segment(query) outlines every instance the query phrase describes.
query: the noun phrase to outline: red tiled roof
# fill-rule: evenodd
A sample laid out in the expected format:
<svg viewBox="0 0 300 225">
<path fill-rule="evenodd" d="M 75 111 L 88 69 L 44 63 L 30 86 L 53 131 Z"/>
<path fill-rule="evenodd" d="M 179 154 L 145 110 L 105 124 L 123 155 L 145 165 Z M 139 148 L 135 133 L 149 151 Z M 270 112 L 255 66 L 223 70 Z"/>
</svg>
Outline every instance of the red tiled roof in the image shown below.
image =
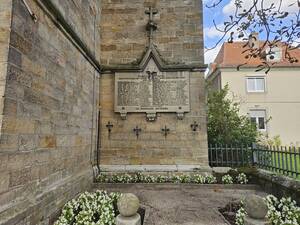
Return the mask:
<svg viewBox="0 0 300 225">
<path fill-rule="evenodd" d="M 262 60 L 257 57 L 258 58 L 253 58 L 249 61 L 244 57 L 248 54 L 242 52 L 247 49 L 247 47 L 243 48 L 245 44 L 245 42 L 234 42 L 232 43 L 224 43 L 221 48 L 214 62 L 215 63 L 220 67 L 236 67 L 246 62 L 247 62 L 246 68 L 247 67 L 256 67 L 262 63 Z M 300 49 L 297 49 L 290 51 L 291 56 L 295 57 L 299 60 L 297 61 L 299 62 L 291 63 L 284 57 L 281 61 L 277 62 L 273 65 L 274 67 L 289 66 L 293 67 L 294 66 L 300 66 Z"/>
</svg>

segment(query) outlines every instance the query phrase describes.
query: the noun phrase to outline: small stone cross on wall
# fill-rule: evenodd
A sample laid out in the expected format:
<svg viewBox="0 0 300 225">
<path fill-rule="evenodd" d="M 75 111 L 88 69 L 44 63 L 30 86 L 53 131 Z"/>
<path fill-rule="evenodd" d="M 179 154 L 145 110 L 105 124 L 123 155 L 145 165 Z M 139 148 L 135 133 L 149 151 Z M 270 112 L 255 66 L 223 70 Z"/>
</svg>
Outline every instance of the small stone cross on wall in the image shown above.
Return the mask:
<svg viewBox="0 0 300 225">
<path fill-rule="evenodd" d="M 149 41 L 151 45 L 153 38 L 153 33 L 156 29 L 157 31 L 157 24 L 158 23 L 154 22 L 154 14 L 155 16 L 158 12 L 158 10 L 152 7 L 149 8 L 149 9 L 144 12 L 149 15 L 149 20 L 146 28 L 149 33 Z"/>
<path fill-rule="evenodd" d="M 142 130 L 142 129 L 137 126 L 133 129 L 133 131 L 135 134 L 138 140 L 140 134 Z"/>
</svg>

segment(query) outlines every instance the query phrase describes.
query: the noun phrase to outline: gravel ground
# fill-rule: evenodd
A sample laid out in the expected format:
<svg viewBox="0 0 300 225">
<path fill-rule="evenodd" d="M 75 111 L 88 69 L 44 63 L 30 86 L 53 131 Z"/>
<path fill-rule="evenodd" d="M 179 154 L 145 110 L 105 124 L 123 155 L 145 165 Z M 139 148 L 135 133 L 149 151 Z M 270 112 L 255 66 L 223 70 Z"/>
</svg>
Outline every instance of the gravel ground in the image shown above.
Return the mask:
<svg viewBox="0 0 300 225">
<path fill-rule="evenodd" d="M 110 191 L 118 191 L 124 193 L 133 193 L 138 196 L 142 204 L 146 209 L 144 225 L 224 225 L 228 224 L 220 214 L 218 211 L 218 207 L 223 207 L 229 202 L 239 200 L 253 193 L 263 196 L 267 195 L 260 190 L 258 186 L 250 185 L 199 185 L 177 184 L 99 184 L 94 188 Z"/>
</svg>

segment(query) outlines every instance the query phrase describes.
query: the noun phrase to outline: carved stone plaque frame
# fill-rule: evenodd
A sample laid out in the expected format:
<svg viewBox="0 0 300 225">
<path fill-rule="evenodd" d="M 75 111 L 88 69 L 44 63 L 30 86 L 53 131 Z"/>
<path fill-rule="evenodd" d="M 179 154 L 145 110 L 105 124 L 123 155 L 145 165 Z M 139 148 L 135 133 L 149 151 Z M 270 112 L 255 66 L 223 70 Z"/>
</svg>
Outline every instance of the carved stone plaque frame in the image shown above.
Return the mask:
<svg viewBox="0 0 300 225">
<path fill-rule="evenodd" d="M 127 113 L 139 113 L 143 112 L 147 114 L 147 118 L 150 122 L 156 119 L 156 114 L 162 112 L 170 112 L 177 113 L 178 119 L 182 119 L 185 112 L 190 112 L 190 84 L 189 71 L 176 71 L 164 72 L 160 71 L 154 60 L 150 59 L 147 65 L 143 71 L 121 72 L 115 72 L 115 112 L 119 113 L 124 120 L 126 117 Z"/>
</svg>

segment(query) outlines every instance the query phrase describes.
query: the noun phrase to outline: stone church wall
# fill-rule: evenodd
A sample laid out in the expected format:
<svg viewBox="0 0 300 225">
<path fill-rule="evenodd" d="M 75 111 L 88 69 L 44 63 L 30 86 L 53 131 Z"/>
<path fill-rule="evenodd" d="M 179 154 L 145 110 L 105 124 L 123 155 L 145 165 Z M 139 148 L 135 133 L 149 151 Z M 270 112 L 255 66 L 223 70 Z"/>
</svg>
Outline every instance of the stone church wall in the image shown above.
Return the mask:
<svg viewBox="0 0 300 225">
<path fill-rule="evenodd" d="M 159 170 L 160 165 L 194 165 L 204 167 L 208 166 L 206 126 L 206 116 L 204 82 L 204 72 L 190 72 L 190 93 L 191 111 L 185 115 L 184 120 L 178 120 L 175 113 L 158 113 L 156 122 L 147 122 L 145 113 L 128 113 L 126 120 L 122 120 L 119 114 L 114 112 L 114 74 L 104 74 L 101 80 L 100 87 L 101 122 L 101 165 L 110 167 L 110 165 L 122 166 L 156 165 Z M 155 32 L 153 41 L 166 64 L 174 64 L 178 63 L 192 65 L 192 64 L 203 65 L 202 9 L 201 0 L 158 0 L 154 1 L 144 0 L 122 0 L 116 1 L 102 0 L 101 37 L 101 61 L 104 66 L 119 66 L 123 64 L 133 64 L 140 60 L 148 44 L 146 28 L 148 17 L 145 13 L 145 9 L 151 5 L 158 9 L 158 14 L 154 16 L 154 21 L 158 23 L 158 28 Z M 165 139 L 161 130 L 165 125 L 171 130 Z M 133 130 L 138 125 L 142 130 L 138 140 Z M 113 125 L 110 138 L 106 126 L 110 121 Z M 191 131 L 191 125 L 195 122 L 199 125 L 197 132 Z"/>
<path fill-rule="evenodd" d="M 40 7 L 35 0 L 27 0 L 28 5 L 38 18 L 36 24 L 32 19 L 22 0 L 0 0 L 0 7 L 0 110 L 1 127 L 0 134 L 0 224 L 20 225 L 49 224 L 59 208 L 68 200 L 80 192 L 89 189 L 92 184 L 92 163 L 96 140 L 96 113 L 99 88 L 97 78 L 98 73 L 94 68 L 51 19 L 51 15 Z M 95 43 L 99 43 L 99 30 L 96 25 L 99 18 L 94 15 L 100 15 L 100 1 L 90 0 L 79 1 L 52 0 L 67 22 L 91 51 L 99 57 L 99 48 L 95 48 Z"/>
<path fill-rule="evenodd" d="M 4 99 L 3 99 L 5 87 L 5 81 L 7 68 L 8 52 L 9 47 L 10 28 L 12 12 L 12 5 L 10 1 L 1 1 L 0 4 L 0 112 L 4 111 L 3 110 L 3 107 Z M 1 116 L 0 119 L 0 123 L 1 125 L 2 118 Z M 1 189 L 1 183 L 0 185 L 0 191 Z"/>
<path fill-rule="evenodd" d="M 150 6 L 154 6 L 159 10 L 158 14 L 154 16 L 154 20 L 158 22 L 158 29 L 155 33 L 154 37 L 154 41 L 164 60 L 170 63 L 184 63 L 191 64 L 196 63 L 200 64 L 204 63 L 203 54 L 202 7 L 201 0 L 120 0 L 116 1 L 106 0 L 102 0 L 101 37 L 101 61 L 103 65 L 120 64 L 129 64 L 141 58 L 142 54 L 147 46 L 148 42 L 147 34 L 145 31 L 145 26 L 148 21 L 148 17 L 145 13 L 145 9 Z"/>
</svg>

